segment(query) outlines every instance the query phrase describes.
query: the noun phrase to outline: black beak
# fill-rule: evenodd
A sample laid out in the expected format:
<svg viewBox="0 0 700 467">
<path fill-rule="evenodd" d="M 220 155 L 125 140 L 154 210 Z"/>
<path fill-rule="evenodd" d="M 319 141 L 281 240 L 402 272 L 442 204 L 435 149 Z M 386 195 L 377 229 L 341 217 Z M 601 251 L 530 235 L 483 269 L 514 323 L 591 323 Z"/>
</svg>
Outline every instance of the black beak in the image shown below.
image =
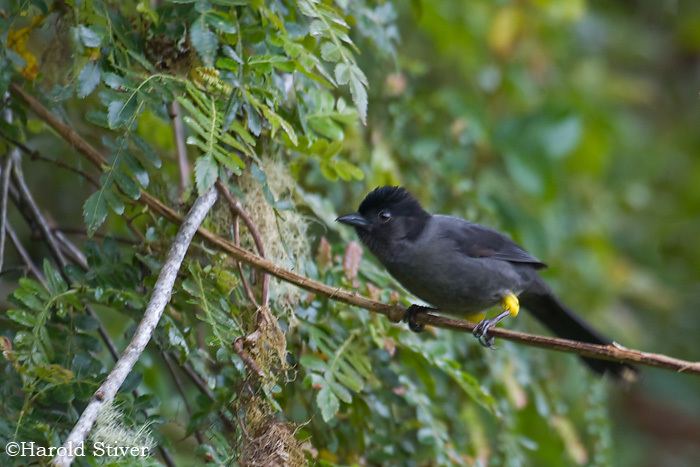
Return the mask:
<svg viewBox="0 0 700 467">
<path fill-rule="evenodd" d="M 358 228 L 365 229 L 365 230 L 371 225 L 369 221 L 360 214 L 358 213 L 351 213 L 353 214 L 348 214 L 337 218 L 336 221 L 345 224 Z"/>
</svg>

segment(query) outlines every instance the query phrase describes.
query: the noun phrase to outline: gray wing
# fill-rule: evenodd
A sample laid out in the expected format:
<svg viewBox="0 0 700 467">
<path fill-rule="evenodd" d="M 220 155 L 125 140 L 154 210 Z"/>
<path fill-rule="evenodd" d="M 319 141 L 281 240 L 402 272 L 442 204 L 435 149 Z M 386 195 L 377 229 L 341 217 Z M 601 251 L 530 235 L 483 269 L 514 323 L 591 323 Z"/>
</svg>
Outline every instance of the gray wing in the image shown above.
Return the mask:
<svg viewBox="0 0 700 467">
<path fill-rule="evenodd" d="M 530 254 L 506 236 L 492 229 L 457 218 L 444 216 L 442 222 L 446 228 L 442 229 L 444 236 L 454 241 L 460 252 L 474 258 L 490 258 L 515 263 L 527 264 L 537 269 L 545 268 L 546 264 Z"/>
</svg>

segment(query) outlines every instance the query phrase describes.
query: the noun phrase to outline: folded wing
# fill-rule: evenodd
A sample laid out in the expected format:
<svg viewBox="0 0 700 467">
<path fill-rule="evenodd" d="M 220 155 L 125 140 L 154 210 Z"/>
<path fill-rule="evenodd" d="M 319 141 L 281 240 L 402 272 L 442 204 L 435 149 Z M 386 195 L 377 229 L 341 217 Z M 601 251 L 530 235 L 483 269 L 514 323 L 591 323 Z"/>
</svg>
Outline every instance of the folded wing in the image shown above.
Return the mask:
<svg viewBox="0 0 700 467">
<path fill-rule="evenodd" d="M 530 254 L 506 236 L 494 230 L 456 218 L 444 216 L 444 222 L 450 226 L 444 230 L 445 236 L 453 240 L 460 252 L 474 258 L 490 258 L 515 263 L 527 264 L 537 269 L 545 268 L 546 264 Z"/>
</svg>

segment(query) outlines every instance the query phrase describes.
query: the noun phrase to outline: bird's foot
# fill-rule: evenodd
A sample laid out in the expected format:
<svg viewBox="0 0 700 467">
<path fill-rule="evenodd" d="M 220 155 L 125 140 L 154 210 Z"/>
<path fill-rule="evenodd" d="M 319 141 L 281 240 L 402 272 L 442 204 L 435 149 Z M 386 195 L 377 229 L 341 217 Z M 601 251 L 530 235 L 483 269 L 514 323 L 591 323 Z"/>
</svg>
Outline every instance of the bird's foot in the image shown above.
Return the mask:
<svg viewBox="0 0 700 467">
<path fill-rule="evenodd" d="M 488 331 L 497 323 L 496 319 L 482 319 L 476 326 L 473 331 L 473 335 L 477 338 L 478 342 L 483 346 L 490 349 L 494 349 L 493 343 L 495 339 L 493 336 L 488 335 Z"/>
<path fill-rule="evenodd" d="M 417 314 L 421 313 L 425 313 L 433 310 L 432 308 L 413 304 L 405 312 L 402 321 L 407 322 L 410 329 L 414 332 L 421 332 L 424 328 L 424 324 L 416 322 L 415 318 Z"/>
<path fill-rule="evenodd" d="M 497 325 L 500 321 L 509 316 L 517 316 L 519 309 L 519 302 L 517 296 L 510 293 L 503 297 L 501 304 L 504 311 L 492 319 L 482 319 L 473 330 L 473 334 L 478 340 L 481 345 L 494 350 L 493 342 L 496 339 L 488 334 L 491 329 Z"/>
</svg>

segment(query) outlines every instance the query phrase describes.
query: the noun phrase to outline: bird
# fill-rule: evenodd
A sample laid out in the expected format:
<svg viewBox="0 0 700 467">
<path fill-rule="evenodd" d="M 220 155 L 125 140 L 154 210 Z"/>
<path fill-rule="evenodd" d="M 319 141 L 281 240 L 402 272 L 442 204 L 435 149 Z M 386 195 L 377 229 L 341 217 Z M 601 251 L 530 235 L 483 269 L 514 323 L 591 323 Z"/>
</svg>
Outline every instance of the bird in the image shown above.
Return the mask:
<svg viewBox="0 0 700 467">
<path fill-rule="evenodd" d="M 412 331 L 420 332 L 424 326 L 416 321 L 417 314 L 433 311 L 469 318 L 478 317 L 473 333 L 483 346 L 493 348 L 494 338 L 488 332 L 506 317 L 518 317 L 521 306 L 559 337 L 594 344 L 611 344 L 612 340 L 603 335 L 560 301 L 538 273 L 547 265 L 529 253 L 507 236 L 491 228 L 457 217 L 428 213 L 409 191 L 399 186 L 381 186 L 368 193 L 359 206 L 359 211 L 338 217 L 336 221 L 353 227 L 361 241 L 396 280 L 407 290 L 431 306 L 411 305 L 403 317 Z M 584 357 L 584 361 L 593 371 L 627 381 L 636 379 L 637 369 L 627 364 Z M 483 312 L 497 305 L 502 310 L 495 318 L 487 319 Z"/>
</svg>

